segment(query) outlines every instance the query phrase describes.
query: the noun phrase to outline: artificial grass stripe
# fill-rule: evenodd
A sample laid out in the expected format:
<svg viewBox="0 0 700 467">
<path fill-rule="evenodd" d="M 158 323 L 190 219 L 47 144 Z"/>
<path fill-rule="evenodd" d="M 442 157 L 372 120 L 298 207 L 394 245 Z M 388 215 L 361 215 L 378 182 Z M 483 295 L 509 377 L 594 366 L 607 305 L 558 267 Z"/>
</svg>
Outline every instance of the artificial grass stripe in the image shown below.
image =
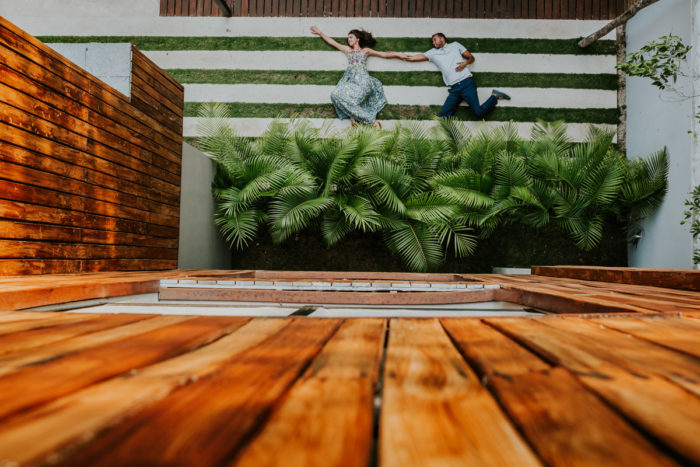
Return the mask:
<svg viewBox="0 0 700 467">
<path fill-rule="evenodd" d="M 62 42 L 78 43 L 95 42 L 130 42 L 141 50 L 247 50 L 252 51 L 275 50 L 335 50 L 317 37 L 198 37 L 173 36 L 39 36 L 40 41 L 49 43 Z M 585 55 L 612 55 L 616 53 L 615 41 L 609 40 L 598 41 L 584 49 L 577 46 L 578 39 L 539 39 L 517 38 L 450 38 L 449 41 L 458 41 L 474 53 L 562 54 Z M 391 50 L 398 51 L 426 51 L 433 47 L 429 38 L 380 38 L 375 49 L 383 51 Z M 342 43 L 346 41 L 344 37 L 335 39 Z"/>
<path fill-rule="evenodd" d="M 343 75 L 344 71 L 254 70 L 241 70 L 219 69 L 212 70 L 192 69 L 169 69 L 165 71 L 182 84 L 274 84 L 291 85 L 298 84 L 321 85 L 335 85 Z M 493 87 L 526 87 L 617 90 L 617 76 L 613 74 L 576 74 L 554 73 L 519 73 L 479 72 L 474 75 L 476 86 Z M 440 72 L 422 71 L 400 72 L 388 71 L 370 73 L 386 85 L 421 86 L 444 86 Z"/>
<path fill-rule="evenodd" d="M 533 122 L 540 120 L 549 121 L 562 120 L 569 123 L 579 123 L 618 124 L 618 109 L 585 109 L 547 108 L 497 107 L 488 116 L 487 121 L 498 121 Z M 226 103 L 231 118 L 263 118 L 290 117 L 294 116 L 302 118 L 337 118 L 332 104 L 280 104 L 258 103 Z M 385 107 L 376 118 L 380 120 L 411 119 L 426 120 L 438 115 L 442 106 L 390 105 Z M 192 102 L 186 102 L 184 110 L 186 117 L 197 117 L 200 103 Z M 458 119 L 473 121 L 477 120 L 468 108 L 460 107 L 457 113 Z"/>
</svg>

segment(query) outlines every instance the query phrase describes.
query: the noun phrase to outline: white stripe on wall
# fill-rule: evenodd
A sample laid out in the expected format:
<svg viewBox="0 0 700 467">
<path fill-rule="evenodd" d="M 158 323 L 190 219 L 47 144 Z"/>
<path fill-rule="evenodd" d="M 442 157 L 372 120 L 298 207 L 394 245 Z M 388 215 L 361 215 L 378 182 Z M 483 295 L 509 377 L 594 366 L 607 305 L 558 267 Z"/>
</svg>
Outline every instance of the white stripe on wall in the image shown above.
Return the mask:
<svg viewBox="0 0 700 467">
<path fill-rule="evenodd" d="M 262 135 L 268 127 L 275 119 L 271 118 L 234 118 L 227 120 L 230 126 L 235 129 L 240 136 L 256 137 Z M 589 124 L 572 123 L 567 125 L 567 135 L 571 141 L 584 141 L 587 135 Z M 327 119 L 307 119 L 316 129 L 329 124 L 337 131 L 347 130 L 350 126 L 349 120 Z M 398 120 L 381 120 L 383 128 L 389 130 L 394 129 L 397 124 L 405 125 L 418 125 L 426 127 L 432 127 L 438 124 L 434 121 Z M 470 121 L 464 122 L 473 133 L 503 126 L 505 122 L 479 122 Z M 201 119 L 194 117 L 185 117 L 184 122 L 184 137 L 195 137 L 199 135 L 197 127 Z M 529 138 L 535 123 L 523 122 L 514 123 L 520 137 Z M 598 128 L 615 131 L 615 125 L 599 124 L 594 126 Z M 287 121 L 286 118 L 279 121 Z"/>
<path fill-rule="evenodd" d="M 145 51 L 144 53 L 160 67 L 167 69 L 241 69 L 264 70 L 344 70 L 348 61 L 343 53 L 331 51 Z M 584 56 L 545 54 L 527 54 L 475 53 L 476 62 L 469 68 L 475 72 L 549 73 L 615 73 L 616 57 L 612 55 L 588 55 Z M 436 66 L 429 62 L 405 62 L 395 59 L 384 59 L 373 57 L 368 60 L 368 70 L 373 71 L 437 71 Z"/>
<path fill-rule="evenodd" d="M 158 2 L 154 0 L 35 0 L 28 1 L 0 0 L 0 10 L 6 18 L 34 35 L 77 35 L 216 36 L 310 36 L 309 26 L 316 25 L 329 35 L 344 36 L 350 29 L 363 28 L 383 37 L 429 37 L 436 32 L 442 32 L 448 36 L 511 38 L 523 37 L 557 39 L 575 38 L 587 35 L 605 25 L 608 21 L 596 20 L 561 20 L 430 18 L 297 18 L 246 17 L 228 18 L 206 17 L 160 17 Z M 614 32 L 605 37 L 614 39 Z"/>
<path fill-rule="evenodd" d="M 185 102 L 237 102 L 254 103 L 259 102 L 297 104 L 321 104 L 330 103 L 330 95 L 336 86 L 324 85 L 288 85 L 266 84 L 186 84 L 185 89 Z M 517 107 L 580 108 L 615 108 L 617 104 L 617 91 L 556 88 L 498 88 L 510 95 L 512 100 L 500 100 L 498 106 Z M 448 94 L 447 87 L 409 86 L 383 86 L 389 103 L 403 105 L 442 105 Z M 483 103 L 491 94 L 491 88 L 478 89 L 479 100 Z"/>
</svg>

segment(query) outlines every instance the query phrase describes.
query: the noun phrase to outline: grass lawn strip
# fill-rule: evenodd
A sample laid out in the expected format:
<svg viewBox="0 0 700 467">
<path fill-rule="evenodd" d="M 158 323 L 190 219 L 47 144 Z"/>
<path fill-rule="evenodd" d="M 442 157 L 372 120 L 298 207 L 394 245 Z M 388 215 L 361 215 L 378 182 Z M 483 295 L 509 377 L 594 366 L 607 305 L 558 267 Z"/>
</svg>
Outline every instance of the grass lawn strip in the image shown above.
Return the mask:
<svg viewBox="0 0 700 467">
<path fill-rule="evenodd" d="M 539 120 L 548 121 L 562 120 L 571 123 L 618 124 L 618 109 L 578 109 L 556 108 L 497 107 L 487 116 L 489 121 L 535 122 Z M 231 118 L 263 118 L 290 117 L 294 116 L 302 118 L 337 118 L 335 111 L 332 104 L 279 104 L 257 103 L 226 103 Z M 439 113 L 441 106 L 428 106 L 394 105 L 389 104 L 376 117 L 380 120 L 402 120 L 409 119 L 424 120 L 431 119 Z M 194 102 L 185 102 L 184 117 L 198 117 L 197 110 L 201 104 Z M 468 121 L 477 121 L 468 108 L 461 106 L 457 113 L 457 118 Z"/>
<path fill-rule="evenodd" d="M 215 70 L 193 69 L 167 69 L 166 72 L 183 84 L 305 84 L 322 85 L 335 85 L 343 75 L 343 71 L 283 70 L 272 71 L 264 70 L 241 70 L 221 69 Z M 613 74 L 577 74 L 555 73 L 515 73 L 481 72 L 475 75 L 475 80 L 478 87 L 524 87 L 617 90 L 617 76 Z M 377 78 L 386 86 L 392 85 L 413 86 L 444 86 L 440 72 L 419 71 L 403 72 L 384 71 L 386 72 L 372 72 L 371 75 Z"/>
<path fill-rule="evenodd" d="M 194 37 L 172 36 L 37 36 L 42 42 L 53 43 L 67 42 L 74 43 L 100 42 L 104 43 L 129 42 L 141 50 L 275 50 L 333 50 L 318 37 Z M 458 41 L 474 53 L 560 54 L 583 55 L 612 55 L 616 53 L 615 41 L 610 40 L 599 41 L 583 49 L 577 46 L 578 39 L 538 39 L 516 38 L 449 38 L 449 42 Z M 426 51 L 432 48 L 430 38 L 379 38 L 375 49 L 382 51 Z M 342 43 L 347 39 L 339 37 L 335 39 Z"/>
</svg>

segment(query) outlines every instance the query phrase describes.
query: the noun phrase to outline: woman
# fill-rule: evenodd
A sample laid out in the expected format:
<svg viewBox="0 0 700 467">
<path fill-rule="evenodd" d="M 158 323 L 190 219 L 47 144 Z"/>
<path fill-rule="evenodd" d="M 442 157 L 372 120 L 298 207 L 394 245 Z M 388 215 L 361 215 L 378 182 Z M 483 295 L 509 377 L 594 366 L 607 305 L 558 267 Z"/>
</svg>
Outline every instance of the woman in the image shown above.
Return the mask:
<svg viewBox="0 0 700 467">
<path fill-rule="evenodd" d="M 359 123 L 375 125 L 381 128 L 380 122 L 376 121 L 376 116 L 387 103 L 381 82 L 367 73 L 366 62 L 367 57 L 374 56 L 385 58 L 404 58 L 404 54 L 398 54 L 394 52 L 379 52 L 369 48 L 375 45 L 376 41 L 369 32 L 354 29 L 349 32 L 347 39 L 348 45 L 342 45 L 319 30 L 316 26 L 311 26 L 311 32 L 318 35 L 327 43 L 347 55 L 348 61 L 348 66 L 343 76 L 331 94 L 331 99 L 337 114 L 340 119 L 350 118 L 353 125 Z"/>
</svg>

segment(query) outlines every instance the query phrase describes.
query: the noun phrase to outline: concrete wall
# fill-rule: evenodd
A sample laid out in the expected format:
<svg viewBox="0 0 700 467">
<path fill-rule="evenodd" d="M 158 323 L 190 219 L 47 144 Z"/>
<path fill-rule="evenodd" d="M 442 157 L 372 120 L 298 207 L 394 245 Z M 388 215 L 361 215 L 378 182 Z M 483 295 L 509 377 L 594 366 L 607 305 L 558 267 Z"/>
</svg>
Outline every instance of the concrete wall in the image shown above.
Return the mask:
<svg viewBox="0 0 700 467">
<path fill-rule="evenodd" d="M 695 128 L 693 99 L 680 97 L 671 92 L 661 92 L 646 78 L 627 77 L 627 157 L 642 157 L 666 147 L 670 158 L 669 191 L 661 208 L 643 223 L 644 232 L 636 248 L 631 247 L 629 253 L 629 265 L 635 267 L 676 268 L 692 268 L 692 240 L 687 227 L 679 225 L 683 215 L 683 203 L 693 186 L 693 165 L 698 163 L 697 143 L 689 132 Z M 627 23 L 627 53 L 639 50 L 647 41 L 654 40 L 670 32 L 681 37 L 686 44 L 694 44 L 695 54 L 700 44 L 697 37 L 699 32 L 693 24 L 694 18 L 698 11 L 699 0 L 667 0 L 648 6 Z M 687 95 L 693 95 L 692 79 L 680 79 L 678 85 Z"/>
<path fill-rule="evenodd" d="M 48 43 L 47 45 L 82 68 L 128 97 L 131 97 L 132 53 L 131 43 Z"/>
<path fill-rule="evenodd" d="M 230 269 L 231 265 L 229 249 L 220 235 L 214 221 L 214 212 L 215 206 L 211 191 L 211 185 L 215 172 L 214 162 L 204 154 L 186 143 L 183 146 L 180 228 L 178 266 L 182 269 Z"/>
</svg>

